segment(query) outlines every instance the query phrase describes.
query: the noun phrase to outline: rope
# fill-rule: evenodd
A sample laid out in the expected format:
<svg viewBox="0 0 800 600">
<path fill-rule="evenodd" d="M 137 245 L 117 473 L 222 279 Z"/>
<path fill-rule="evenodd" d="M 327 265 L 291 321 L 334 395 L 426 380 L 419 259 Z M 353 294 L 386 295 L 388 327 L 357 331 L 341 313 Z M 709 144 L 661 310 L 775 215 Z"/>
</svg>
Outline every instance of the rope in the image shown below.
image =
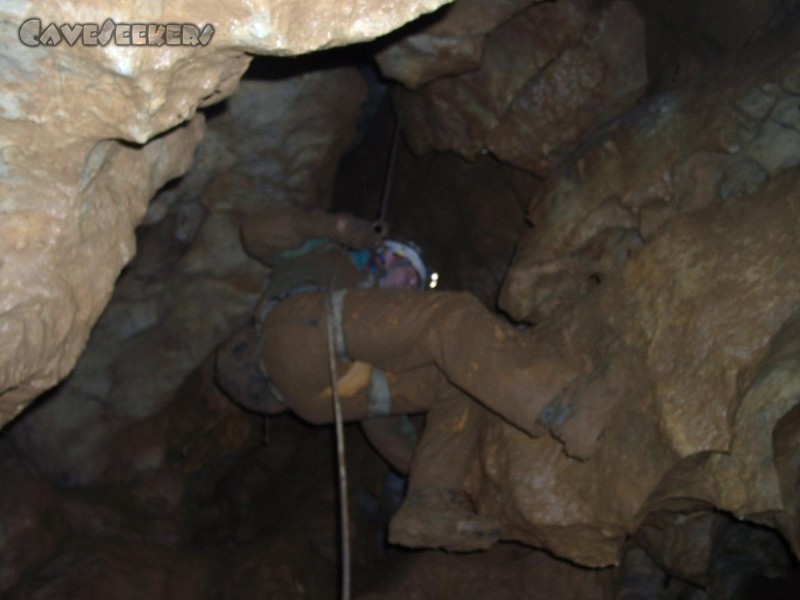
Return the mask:
<svg viewBox="0 0 800 600">
<path fill-rule="evenodd" d="M 388 208 L 388 203 L 393 175 L 398 143 L 400 137 L 399 132 L 399 118 L 395 117 L 394 126 L 392 132 L 392 142 L 385 175 L 383 191 L 379 215 L 377 223 L 384 225 L 386 222 L 386 215 Z"/>
<path fill-rule="evenodd" d="M 337 370 L 334 325 L 335 314 L 333 300 L 334 284 L 339 266 L 338 260 L 326 295 L 329 367 L 335 424 L 340 509 L 341 563 L 341 600 L 350 600 L 351 592 L 351 555 L 349 535 L 350 523 L 346 461 L 342 411 L 338 390 L 338 374 Z M 380 228 L 385 227 L 389 199 L 399 138 L 399 120 L 396 116 L 392 134 L 392 143 L 386 171 L 379 216 L 375 229 L 380 233 Z"/>
<path fill-rule="evenodd" d="M 325 294 L 327 313 L 327 328 L 329 367 L 334 413 L 337 457 L 340 518 L 341 574 L 341 600 L 350 600 L 351 588 L 351 556 L 349 535 L 350 527 L 350 519 L 348 499 L 348 489 L 343 421 L 341 406 L 338 390 L 338 371 L 336 363 L 336 355 L 334 325 L 335 315 L 333 297 L 334 284 L 340 264 L 338 260 L 331 279 L 331 284 Z"/>
</svg>

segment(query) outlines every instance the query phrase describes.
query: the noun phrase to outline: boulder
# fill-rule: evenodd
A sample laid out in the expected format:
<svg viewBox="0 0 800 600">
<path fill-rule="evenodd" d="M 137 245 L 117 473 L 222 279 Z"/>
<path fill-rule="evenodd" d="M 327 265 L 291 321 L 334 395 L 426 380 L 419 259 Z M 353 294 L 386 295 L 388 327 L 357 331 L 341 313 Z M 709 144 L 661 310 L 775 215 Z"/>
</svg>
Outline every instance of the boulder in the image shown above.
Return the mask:
<svg viewBox="0 0 800 600">
<path fill-rule="evenodd" d="M 395 97 L 406 137 L 414 151 L 420 154 L 432 150 L 451 150 L 469 158 L 486 151 L 509 163 L 544 177 L 594 130 L 634 105 L 643 95 L 647 81 L 644 45 L 644 22 L 631 3 L 619 1 L 601 9 L 584 0 L 568 0 L 555 3 L 534 4 L 501 25 L 487 36 L 480 68 L 458 75 L 439 78 L 413 91 L 399 90 Z"/>
</svg>

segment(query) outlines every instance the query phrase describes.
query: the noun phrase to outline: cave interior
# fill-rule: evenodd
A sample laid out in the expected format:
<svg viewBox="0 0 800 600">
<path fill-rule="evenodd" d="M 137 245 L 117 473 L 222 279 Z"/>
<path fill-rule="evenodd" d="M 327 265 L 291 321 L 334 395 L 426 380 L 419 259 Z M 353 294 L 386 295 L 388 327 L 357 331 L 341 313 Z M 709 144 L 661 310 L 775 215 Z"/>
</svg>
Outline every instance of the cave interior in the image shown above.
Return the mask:
<svg viewBox="0 0 800 600">
<path fill-rule="evenodd" d="M 797 598 L 798 594 L 800 426 L 798 266 L 800 158 L 800 1 L 658 3 L 651 0 L 559 0 L 555 2 L 458 0 L 374 40 L 290 57 L 252 55 L 234 93 L 197 111 L 205 129 L 188 169 L 158 189 L 135 231 L 135 256 L 124 266 L 72 372 L 4 426 L 0 435 L 0 597 L 31 598 L 338 598 L 340 550 L 334 428 L 307 424 L 291 413 L 268 418 L 232 403 L 213 381 L 216 346 L 250 318 L 270 273 L 241 248 L 239 225 L 262 208 L 293 206 L 343 211 L 374 222 L 384 213 L 392 233 L 417 241 L 438 273 L 440 290 L 468 290 L 498 319 L 524 332 L 576 331 L 574 345 L 594 358 L 584 398 L 617 398 L 606 411 L 592 409 L 572 428 L 533 443 L 487 409 L 469 488 L 475 509 L 499 516 L 511 533 L 486 552 L 463 553 L 392 546 L 385 533 L 407 484 L 377 453 L 356 423 L 346 424 L 353 598 Z M 729 271 L 694 273 L 726 259 L 750 275 L 723 287 Z M 652 444 L 626 438 L 639 422 L 653 427 Z M 660 308 L 666 296 L 681 298 L 683 308 Z M 150 143 L 128 143 L 135 152 Z"/>
</svg>

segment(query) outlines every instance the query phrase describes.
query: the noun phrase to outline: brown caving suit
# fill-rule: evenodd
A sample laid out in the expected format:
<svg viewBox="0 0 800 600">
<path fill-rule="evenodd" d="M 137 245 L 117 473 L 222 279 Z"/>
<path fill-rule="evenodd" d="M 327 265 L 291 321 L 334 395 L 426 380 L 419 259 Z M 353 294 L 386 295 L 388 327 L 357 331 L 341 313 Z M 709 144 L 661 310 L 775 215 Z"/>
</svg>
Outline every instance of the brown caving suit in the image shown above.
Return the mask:
<svg viewBox="0 0 800 600">
<path fill-rule="evenodd" d="M 328 263 L 336 274 L 333 283 L 320 286 L 329 290 L 345 288 L 340 325 L 346 356 L 337 356 L 338 388 L 344 419 L 369 424 L 375 412 L 369 392 L 373 368 L 383 372 L 391 400 L 384 413 L 393 416 L 427 412 L 426 426 L 410 468 L 409 492 L 443 491 L 463 494 L 463 486 L 478 437 L 477 402 L 532 436 L 546 432 L 536 421 L 540 413 L 575 377 L 575 372 L 555 352 L 536 343 L 533 338 L 492 315 L 474 296 L 463 292 L 436 292 L 416 290 L 362 289 L 355 287 L 363 276 L 347 258 L 345 249 L 330 244 L 292 262 L 291 268 L 303 273 L 302 262 Z M 310 423 L 333 422 L 328 349 L 328 293 L 308 292 L 285 298 L 270 308 L 261 325 L 257 352 L 261 365 L 281 394 L 287 407 Z M 241 230 L 247 252 L 268 263 L 275 244 L 267 242 L 273 221 L 252 221 Z M 491 539 L 479 531 L 477 536 L 454 542 L 451 535 L 443 544 L 436 535 L 393 536 L 406 545 L 440 545 L 457 550 L 485 548 L 498 538 L 499 530 Z M 387 419 L 388 427 L 370 437 L 385 454 L 405 452 L 396 425 Z M 285 230 L 281 234 L 296 247 L 304 241 L 298 235 L 292 240 Z M 282 272 L 273 272 L 273 281 L 293 279 Z M 280 227 L 292 227 L 291 221 L 284 219 Z M 302 219 L 307 232 L 310 221 L 306 216 Z M 271 283 L 265 298 L 276 291 Z M 463 529 L 463 521 L 452 525 Z M 427 522 L 418 525 L 427 530 Z"/>
<path fill-rule="evenodd" d="M 413 290 L 349 289 L 345 294 L 341 320 L 347 360 L 338 359 L 338 388 L 345 420 L 358 421 L 370 416 L 369 386 L 371 370 L 376 367 L 385 373 L 391 397 L 390 415 L 427 412 L 426 425 L 411 464 L 407 502 L 391 523 L 390 540 L 413 547 L 443 547 L 453 550 L 486 549 L 502 535 L 495 520 L 468 516 L 464 484 L 479 436 L 476 401 L 530 435 L 539 435 L 546 430 L 536 423 L 539 413 L 576 377 L 565 361 L 535 344 L 533 338 L 494 317 L 471 294 L 460 292 L 428 292 Z M 293 412 L 314 423 L 330 423 L 333 419 L 328 360 L 328 307 L 325 294 L 311 292 L 284 300 L 266 316 L 261 358 Z M 419 498 L 418 506 L 408 502 Z"/>
<path fill-rule="evenodd" d="M 369 412 L 367 392 L 370 370 L 374 367 L 384 371 L 392 394 L 392 415 L 428 411 L 449 388 L 455 387 L 530 435 L 540 435 L 544 430 L 536 423 L 539 413 L 575 376 L 564 360 L 533 343 L 532 338 L 491 315 L 475 297 L 466 292 L 427 292 L 414 290 L 350 289 L 345 294 L 342 323 L 346 352 L 351 361 L 339 360 L 339 393 L 343 400 L 343 415 L 346 420 L 360 420 Z M 262 359 L 277 386 L 287 397 L 298 414 L 310 422 L 325 423 L 333 420 L 328 369 L 327 306 L 324 293 L 308 293 L 284 300 L 271 311 L 265 320 Z M 294 359 L 298 355 L 305 357 L 301 364 Z"/>
<path fill-rule="evenodd" d="M 245 407 L 270 414 L 280 412 L 288 407 L 276 401 L 272 394 L 263 390 L 263 377 L 256 368 L 243 369 L 238 364 L 245 360 L 259 363 L 251 346 L 261 346 L 261 314 L 277 305 L 272 299 L 303 286 L 322 289 L 368 285 L 366 274 L 350 260 L 347 248 L 364 249 L 372 247 L 380 240 L 368 222 L 343 214 L 335 215 L 316 210 L 307 210 L 290 207 L 265 210 L 249 218 L 241 227 L 241 240 L 247 253 L 272 268 L 269 280 L 256 311 L 254 322 L 237 332 L 220 347 L 217 359 L 217 380 L 226 392 L 232 388 L 226 384 L 234 380 L 233 388 L 247 387 L 247 378 L 255 379 L 254 388 L 263 399 L 256 405 L 240 402 Z M 375 416 L 362 419 L 361 425 L 366 436 L 384 458 L 396 469 L 404 474 L 408 473 L 416 441 L 416 433 L 405 418 Z M 244 355 L 232 359 L 235 347 L 244 341 Z M 302 351 L 292 355 L 300 364 L 304 360 Z"/>
</svg>

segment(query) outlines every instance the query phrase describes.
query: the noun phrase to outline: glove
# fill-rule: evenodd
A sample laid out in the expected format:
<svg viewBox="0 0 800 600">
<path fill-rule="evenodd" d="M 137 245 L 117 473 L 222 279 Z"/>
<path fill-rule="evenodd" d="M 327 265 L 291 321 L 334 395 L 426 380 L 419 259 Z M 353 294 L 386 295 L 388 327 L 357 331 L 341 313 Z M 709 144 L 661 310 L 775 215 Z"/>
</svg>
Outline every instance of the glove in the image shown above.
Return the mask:
<svg viewBox="0 0 800 600">
<path fill-rule="evenodd" d="M 385 234 L 385 227 L 383 224 L 378 231 L 372 223 L 345 213 L 336 214 L 334 230 L 330 238 L 340 244 L 353 248 L 362 249 L 370 248 L 378 244 L 383 238 Z"/>
</svg>

